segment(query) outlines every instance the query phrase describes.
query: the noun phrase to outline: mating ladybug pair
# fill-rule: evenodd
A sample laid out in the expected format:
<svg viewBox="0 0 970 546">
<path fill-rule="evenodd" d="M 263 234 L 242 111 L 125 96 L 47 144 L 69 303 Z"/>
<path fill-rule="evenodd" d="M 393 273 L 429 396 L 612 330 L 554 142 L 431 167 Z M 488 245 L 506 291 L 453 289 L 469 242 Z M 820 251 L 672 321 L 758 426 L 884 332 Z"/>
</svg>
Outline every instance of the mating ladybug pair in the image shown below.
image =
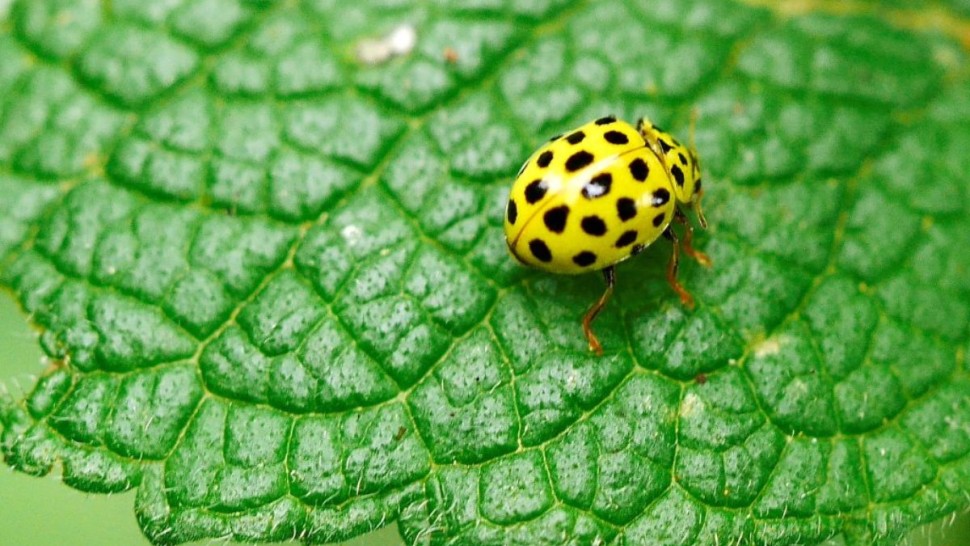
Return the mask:
<svg viewBox="0 0 970 546">
<path fill-rule="evenodd" d="M 602 355 L 602 347 L 590 326 L 611 297 L 615 283 L 615 264 L 639 253 L 662 235 L 673 243 L 673 251 L 667 269 L 667 280 L 685 306 L 693 307 L 693 298 L 676 279 L 680 249 L 703 265 L 710 266 L 710 259 L 691 245 L 693 229 L 681 207 L 690 207 L 696 214 L 702 228 L 708 227 L 700 206 L 702 191 L 700 167 L 696 152 L 648 121 L 640 119 L 636 127 L 609 115 L 586 124 L 568 133 L 555 137 L 536 151 L 521 168 L 513 184 L 506 210 L 505 233 L 509 250 L 521 263 L 554 273 L 579 274 L 602 269 L 607 286 L 602 296 L 592 305 L 583 318 L 583 329 L 591 350 Z M 671 228 L 672 220 L 685 225 L 685 238 L 681 242 Z"/>
</svg>

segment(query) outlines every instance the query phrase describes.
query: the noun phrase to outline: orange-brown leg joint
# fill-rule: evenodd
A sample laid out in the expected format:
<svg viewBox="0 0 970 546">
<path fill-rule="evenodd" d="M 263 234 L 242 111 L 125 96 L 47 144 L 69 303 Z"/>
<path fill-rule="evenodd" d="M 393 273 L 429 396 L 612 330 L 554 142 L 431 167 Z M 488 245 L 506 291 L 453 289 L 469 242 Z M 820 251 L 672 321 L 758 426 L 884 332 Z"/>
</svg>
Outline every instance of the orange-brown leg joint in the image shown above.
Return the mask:
<svg viewBox="0 0 970 546">
<path fill-rule="evenodd" d="M 602 346 L 598 339 L 592 330 L 592 323 L 610 299 L 614 291 L 615 279 L 615 270 L 613 266 L 604 269 L 603 273 L 607 286 L 604 292 L 597 302 L 592 305 L 583 318 L 583 330 L 590 350 L 595 352 L 600 357 L 603 353 Z"/>
<path fill-rule="evenodd" d="M 679 260 L 680 242 L 672 230 L 668 227 L 664 234 L 672 243 L 673 249 L 666 273 L 666 280 L 671 287 L 678 295 L 683 305 L 689 309 L 693 309 L 695 304 L 692 296 L 677 279 L 679 267 Z"/>
<path fill-rule="evenodd" d="M 680 223 L 685 226 L 685 233 L 682 245 L 685 253 L 692 258 L 705 267 L 711 267 L 712 262 L 708 255 L 694 248 L 692 245 L 694 231 L 687 218 L 678 209 L 675 214 L 675 219 Z"/>
</svg>

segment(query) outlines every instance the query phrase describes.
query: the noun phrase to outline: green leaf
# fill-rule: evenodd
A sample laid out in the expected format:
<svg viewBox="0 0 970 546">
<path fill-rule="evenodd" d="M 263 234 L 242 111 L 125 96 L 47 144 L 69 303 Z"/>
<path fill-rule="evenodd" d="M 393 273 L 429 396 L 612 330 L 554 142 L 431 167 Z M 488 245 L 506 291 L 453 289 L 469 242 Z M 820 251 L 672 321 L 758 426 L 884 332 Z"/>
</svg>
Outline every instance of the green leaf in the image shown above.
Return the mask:
<svg viewBox="0 0 970 546">
<path fill-rule="evenodd" d="M 200 2 L 24 0 L 0 4 L 0 274 L 38 330 L 49 364 L 30 393 L 0 404 L 4 460 L 23 472 L 42 475 L 58 469 L 72 488 L 105 493 L 137 488 L 136 515 L 145 534 L 158 545 L 221 537 L 250 541 L 337 542 L 395 522 L 407 544 L 813 544 L 892 545 L 910 528 L 970 506 L 970 252 L 970 64 L 964 44 L 948 37 L 968 27 L 966 1 L 935 7 L 931 18 L 905 7 L 860 3 L 844 14 L 774 12 L 728 1 L 570 2 L 563 0 L 450 2 L 207 0 Z M 694 311 L 683 310 L 662 279 L 669 249 L 664 243 L 619 268 L 619 293 L 595 325 L 608 352 L 599 359 L 586 350 L 578 317 L 603 288 L 595 276 L 559 277 L 519 268 L 507 255 L 500 226 L 510 179 L 527 153 L 549 136 L 609 112 L 631 120 L 645 114 L 686 139 L 692 111 L 699 112 L 695 142 L 705 165 L 709 229 L 698 242 L 716 264 L 709 271 L 686 263 L 681 276 L 699 302 Z M 418 33 L 414 51 L 368 65 L 357 50 L 403 23 Z"/>
</svg>

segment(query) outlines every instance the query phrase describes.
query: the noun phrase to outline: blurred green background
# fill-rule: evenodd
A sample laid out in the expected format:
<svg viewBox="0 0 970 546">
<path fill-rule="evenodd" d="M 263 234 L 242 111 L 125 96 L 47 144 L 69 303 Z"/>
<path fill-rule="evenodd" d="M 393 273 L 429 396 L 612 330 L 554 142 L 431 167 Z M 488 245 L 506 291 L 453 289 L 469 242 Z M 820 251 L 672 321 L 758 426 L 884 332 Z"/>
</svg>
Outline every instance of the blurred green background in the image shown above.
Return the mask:
<svg viewBox="0 0 970 546">
<path fill-rule="evenodd" d="M 65 486 L 54 476 L 38 478 L 16 473 L 3 465 L 0 469 L 0 546 L 112 546 L 116 545 L 135 546 L 150 545 L 138 528 L 133 512 L 134 492 L 107 496 L 82 493 Z M 33 384 L 35 375 L 43 368 L 39 346 L 35 335 L 27 324 L 23 315 L 9 293 L 3 291 L 0 295 L 0 384 L 18 395 Z M 913 532 L 906 546 L 970 546 L 970 515 L 962 514 L 955 519 L 938 522 Z M 396 526 L 391 526 L 349 542 L 343 546 L 393 546 L 403 544 L 397 533 Z M 221 541 L 203 541 L 195 544 L 227 544 Z"/>
</svg>

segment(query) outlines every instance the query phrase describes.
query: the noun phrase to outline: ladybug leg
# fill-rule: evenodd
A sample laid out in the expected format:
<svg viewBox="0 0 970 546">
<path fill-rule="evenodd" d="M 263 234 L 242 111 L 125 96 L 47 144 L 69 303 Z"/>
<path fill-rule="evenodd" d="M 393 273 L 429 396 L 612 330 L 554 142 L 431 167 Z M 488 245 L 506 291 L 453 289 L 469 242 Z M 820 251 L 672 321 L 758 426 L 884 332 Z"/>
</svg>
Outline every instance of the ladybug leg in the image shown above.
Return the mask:
<svg viewBox="0 0 970 546">
<path fill-rule="evenodd" d="M 693 233 L 693 227 L 680 209 L 676 207 L 674 217 L 675 221 L 685 226 L 685 233 L 683 243 L 683 249 L 686 254 L 694 259 L 704 267 L 710 267 L 712 264 L 711 259 L 704 253 L 695 249 L 692 245 Z"/>
<path fill-rule="evenodd" d="M 603 294 L 598 301 L 593 304 L 586 313 L 583 319 L 583 330 L 589 346 L 590 350 L 595 352 L 600 357 L 603 353 L 602 346 L 592 330 L 591 325 L 593 321 L 605 306 L 610 299 L 613 293 L 615 284 L 615 269 L 613 265 L 602 270 L 607 286 Z"/>
<path fill-rule="evenodd" d="M 679 267 L 679 262 L 680 242 L 676 235 L 669 227 L 662 234 L 672 242 L 673 247 L 671 257 L 667 267 L 666 276 L 666 280 L 671 287 L 678 295 L 683 305 L 692 310 L 694 306 L 694 300 L 692 296 L 677 279 Z"/>
<path fill-rule="evenodd" d="M 708 229 L 708 223 L 701 207 L 701 199 L 703 195 L 703 188 L 696 191 L 691 200 L 691 206 L 697 217 L 700 225 L 702 229 Z M 698 179 L 698 186 L 700 183 L 700 179 Z"/>
</svg>

